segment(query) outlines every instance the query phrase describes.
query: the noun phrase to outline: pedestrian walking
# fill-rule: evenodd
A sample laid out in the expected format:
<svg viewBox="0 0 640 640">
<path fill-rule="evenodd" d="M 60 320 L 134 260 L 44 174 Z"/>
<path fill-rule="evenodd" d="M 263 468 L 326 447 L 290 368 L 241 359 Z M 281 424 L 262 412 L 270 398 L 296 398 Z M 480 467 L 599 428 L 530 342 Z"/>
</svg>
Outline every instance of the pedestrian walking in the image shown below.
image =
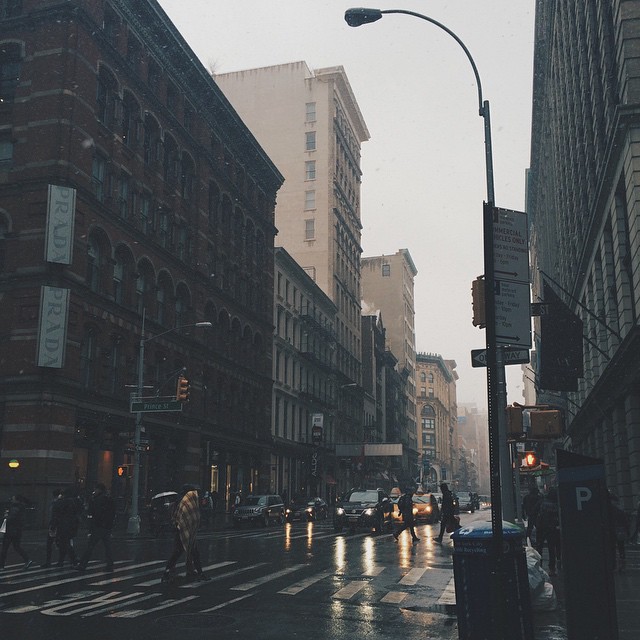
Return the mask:
<svg viewBox="0 0 640 640">
<path fill-rule="evenodd" d="M 45 562 L 42 566 L 46 568 L 50 567 L 52 558 L 53 546 L 56 541 L 57 533 L 55 523 L 53 519 L 53 514 L 56 502 L 62 498 L 63 492 L 59 489 L 53 490 L 53 500 L 49 509 L 49 520 L 46 545 L 46 558 Z"/>
<path fill-rule="evenodd" d="M 442 493 L 442 501 L 440 510 L 441 514 L 440 530 L 439 534 L 436 538 L 437 542 L 441 543 L 447 527 L 456 527 L 452 522 L 455 516 L 454 509 L 454 503 L 453 494 L 450 490 L 447 483 L 443 482 L 439 485 Z"/>
<path fill-rule="evenodd" d="M 81 504 L 74 490 L 69 487 L 64 490 L 62 498 L 54 503 L 52 515 L 52 521 L 55 527 L 56 533 L 56 542 L 59 549 L 59 558 L 57 566 L 63 568 L 65 559 L 68 555 L 72 567 L 77 564 L 73 541 L 78 532 L 81 508 Z"/>
<path fill-rule="evenodd" d="M 609 494 L 609 517 L 611 549 L 611 565 L 613 569 L 617 568 L 620 573 L 624 572 L 626 565 L 626 543 L 629 538 L 630 526 L 630 519 L 628 515 L 619 505 L 619 497 L 610 491 Z"/>
<path fill-rule="evenodd" d="M 89 528 L 90 532 L 88 545 L 77 567 L 78 570 L 83 571 L 85 570 L 94 549 L 99 542 L 102 542 L 105 550 L 106 566 L 106 571 L 113 571 L 113 561 L 111 545 L 111 533 L 115 518 L 115 502 L 108 493 L 104 484 L 98 483 L 90 499 L 88 508 Z"/>
<path fill-rule="evenodd" d="M 176 508 L 174 516 L 175 535 L 174 540 L 174 548 L 168 560 L 162 579 L 164 583 L 171 582 L 175 577 L 176 564 L 179 557 L 186 551 L 186 577 L 197 576 L 198 580 L 204 581 L 211 579 L 203 574 L 196 537 L 200 522 L 200 514 L 198 494 L 196 488 L 192 485 L 184 485 L 182 489 L 182 497 Z"/>
<path fill-rule="evenodd" d="M 397 543 L 400 534 L 406 529 L 409 529 L 413 543 L 417 542 L 421 539 L 415 534 L 415 519 L 413 511 L 413 500 L 414 488 L 408 488 L 403 495 L 401 495 L 398 501 L 398 505 L 403 521 L 393 534 L 394 539 Z"/>
<path fill-rule="evenodd" d="M 526 540 L 533 545 L 533 540 L 532 538 L 538 512 L 542 500 L 542 496 L 536 485 L 532 485 L 527 495 L 523 498 L 522 507 L 523 518 L 527 519 L 526 536 Z"/>
<path fill-rule="evenodd" d="M 557 576 L 556 568 L 560 569 L 562 560 L 561 553 L 561 538 L 557 490 L 555 487 L 551 487 L 540 503 L 536 519 L 536 541 L 535 548 L 541 556 L 546 542 L 549 556 L 549 576 Z"/>
<path fill-rule="evenodd" d="M 210 525 L 212 516 L 213 502 L 210 492 L 206 491 L 203 496 L 200 502 L 201 516 L 202 527 L 207 529 Z"/>
<path fill-rule="evenodd" d="M 0 570 L 4 569 L 9 546 L 13 546 L 14 550 L 23 558 L 25 570 L 33 564 L 21 546 L 21 539 L 26 517 L 26 507 L 29 503 L 22 495 L 14 495 L 11 500 L 10 504 L 4 515 L 4 523 L 5 531 L 2 542 L 2 546 L 0 554 Z"/>
</svg>

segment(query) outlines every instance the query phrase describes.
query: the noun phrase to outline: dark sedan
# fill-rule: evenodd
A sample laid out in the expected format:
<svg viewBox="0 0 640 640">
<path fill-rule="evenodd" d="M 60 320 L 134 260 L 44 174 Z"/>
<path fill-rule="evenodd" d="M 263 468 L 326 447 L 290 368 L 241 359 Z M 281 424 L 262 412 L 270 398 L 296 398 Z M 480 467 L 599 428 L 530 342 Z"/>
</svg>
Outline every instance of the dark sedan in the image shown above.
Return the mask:
<svg viewBox="0 0 640 640">
<path fill-rule="evenodd" d="M 285 515 L 288 522 L 292 522 L 297 520 L 311 522 L 320 519 L 326 519 L 328 514 L 328 506 L 325 500 L 317 497 L 315 498 L 294 500 L 285 510 Z"/>
</svg>

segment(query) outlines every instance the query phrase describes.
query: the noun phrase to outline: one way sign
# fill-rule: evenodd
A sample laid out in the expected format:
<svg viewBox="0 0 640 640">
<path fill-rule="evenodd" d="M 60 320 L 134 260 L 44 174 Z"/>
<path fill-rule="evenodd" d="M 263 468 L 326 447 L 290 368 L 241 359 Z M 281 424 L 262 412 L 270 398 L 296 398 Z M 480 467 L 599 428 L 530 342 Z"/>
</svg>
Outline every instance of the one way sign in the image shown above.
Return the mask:
<svg viewBox="0 0 640 640">
<path fill-rule="evenodd" d="M 528 363 L 530 360 L 529 350 L 508 347 L 502 349 L 503 357 L 503 363 L 506 365 Z M 487 360 L 486 349 L 477 349 L 471 351 L 471 361 L 472 367 L 487 367 Z"/>
</svg>

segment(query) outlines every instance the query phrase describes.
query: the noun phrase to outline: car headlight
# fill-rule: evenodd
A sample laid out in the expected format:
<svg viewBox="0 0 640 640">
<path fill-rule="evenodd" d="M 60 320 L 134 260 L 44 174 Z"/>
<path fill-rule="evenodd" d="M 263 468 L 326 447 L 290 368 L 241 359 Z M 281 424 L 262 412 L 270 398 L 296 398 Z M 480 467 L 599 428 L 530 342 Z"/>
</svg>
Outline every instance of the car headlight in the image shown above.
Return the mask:
<svg viewBox="0 0 640 640">
<path fill-rule="evenodd" d="M 427 505 L 425 510 L 426 510 L 427 513 L 431 513 L 432 512 L 432 508 L 431 505 Z"/>
<path fill-rule="evenodd" d="M 291 513 L 291 509 L 287 508 L 285 512 L 287 515 Z"/>
<path fill-rule="evenodd" d="M 373 516 L 375 512 L 375 510 L 371 508 L 369 508 L 365 510 L 364 514 L 367 516 Z"/>
<path fill-rule="evenodd" d="M 413 515 L 417 515 L 418 511 L 417 507 L 413 507 Z"/>
<path fill-rule="evenodd" d="M 313 512 L 313 508 L 312 507 L 308 507 L 307 509 L 306 507 L 306 511 L 307 513 L 311 513 Z"/>
<path fill-rule="evenodd" d="M 336 515 L 340 516 L 344 515 L 344 509 L 340 507 L 339 506 L 336 510 Z"/>
</svg>

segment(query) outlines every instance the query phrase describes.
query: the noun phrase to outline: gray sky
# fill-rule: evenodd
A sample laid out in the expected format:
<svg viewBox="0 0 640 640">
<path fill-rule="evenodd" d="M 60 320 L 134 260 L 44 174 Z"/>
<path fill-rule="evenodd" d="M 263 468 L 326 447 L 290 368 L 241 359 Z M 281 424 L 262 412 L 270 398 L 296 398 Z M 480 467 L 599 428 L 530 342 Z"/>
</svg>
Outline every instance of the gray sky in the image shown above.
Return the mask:
<svg viewBox="0 0 640 640">
<path fill-rule="evenodd" d="M 312 68 L 343 65 L 372 138 L 362 148 L 362 243 L 365 256 L 395 253 L 400 247 L 409 249 L 419 272 L 415 282 L 417 350 L 437 353 L 458 363 L 458 402 L 473 402 L 486 407 L 486 370 L 470 368 L 470 349 L 485 347 L 485 332 L 471 326 L 471 281 L 483 272 L 482 203 L 486 198 L 483 119 L 478 115 L 478 94 L 472 69 L 461 47 L 448 34 L 426 21 L 406 15 L 387 15 L 375 23 L 351 29 L 343 20 L 344 10 L 360 4 L 337 0 L 160 0 L 161 5 L 205 66 L 220 73 L 303 60 Z M 524 211 L 525 170 L 529 163 L 534 11 L 534 0 L 395 0 L 389 4 L 364 4 L 381 9 L 403 9 L 422 13 L 444 24 L 464 42 L 478 66 L 484 97 L 491 105 L 496 206 Z M 522 400 L 519 367 L 507 366 L 509 402 Z"/>
</svg>

